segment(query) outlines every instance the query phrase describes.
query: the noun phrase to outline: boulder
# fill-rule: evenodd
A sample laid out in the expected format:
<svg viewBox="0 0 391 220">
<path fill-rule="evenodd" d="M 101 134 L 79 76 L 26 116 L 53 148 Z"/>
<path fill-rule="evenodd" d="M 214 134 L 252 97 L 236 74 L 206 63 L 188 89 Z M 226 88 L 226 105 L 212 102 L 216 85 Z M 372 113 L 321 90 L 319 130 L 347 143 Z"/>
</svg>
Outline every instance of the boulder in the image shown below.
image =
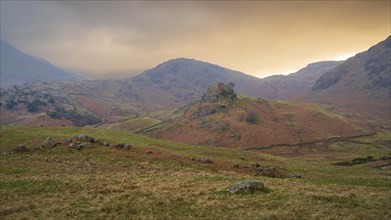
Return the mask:
<svg viewBox="0 0 391 220">
<path fill-rule="evenodd" d="M 76 135 L 75 137 L 77 141 L 83 142 L 87 142 L 94 143 L 95 139 L 92 137 L 88 136 L 84 134 L 78 134 L 80 135 Z"/>
<path fill-rule="evenodd" d="M 88 147 L 92 147 L 92 143 L 90 142 L 84 142 L 80 144 L 80 147 L 83 148 Z"/>
<path fill-rule="evenodd" d="M 72 139 L 70 138 L 65 138 L 64 137 L 63 142 L 67 144 L 72 143 Z"/>
<path fill-rule="evenodd" d="M 248 181 L 243 181 L 235 184 L 227 188 L 226 191 L 230 192 L 230 193 L 249 192 L 262 191 L 265 187 L 262 181 L 258 180 L 246 180 Z"/>
<path fill-rule="evenodd" d="M 258 166 L 260 167 L 255 167 L 255 172 L 254 176 L 259 176 L 257 175 L 268 177 L 276 178 L 280 178 L 284 177 L 284 173 L 282 169 L 273 167 L 266 167 Z"/>
<path fill-rule="evenodd" d="M 146 153 L 144 154 L 152 154 L 154 153 L 150 150 L 148 150 L 144 152 Z"/>
<path fill-rule="evenodd" d="M 118 144 L 116 144 L 115 147 L 118 148 L 122 148 L 126 145 L 122 143 Z"/>
<path fill-rule="evenodd" d="M 47 137 L 49 138 L 45 138 L 47 139 L 43 142 L 42 147 L 46 148 L 50 148 L 50 149 L 54 147 L 59 143 L 55 141 L 50 137 Z"/>
<path fill-rule="evenodd" d="M 125 144 L 123 148 L 121 149 L 125 150 L 129 150 L 131 147 L 131 145 L 129 144 Z"/>
<path fill-rule="evenodd" d="M 15 152 L 20 153 L 29 152 L 29 150 L 25 145 L 21 144 L 17 145 L 13 150 Z"/>
<path fill-rule="evenodd" d="M 72 143 L 68 145 L 70 148 L 73 148 L 78 150 L 82 148 L 79 143 Z"/>
</svg>

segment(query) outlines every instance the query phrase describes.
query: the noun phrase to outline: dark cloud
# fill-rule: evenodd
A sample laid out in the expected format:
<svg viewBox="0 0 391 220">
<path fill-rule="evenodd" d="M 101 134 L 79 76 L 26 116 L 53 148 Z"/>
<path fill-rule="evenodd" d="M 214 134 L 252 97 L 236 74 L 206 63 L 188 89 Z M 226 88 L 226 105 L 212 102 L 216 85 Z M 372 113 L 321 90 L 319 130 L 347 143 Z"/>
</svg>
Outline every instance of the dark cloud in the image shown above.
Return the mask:
<svg viewBox="0 0 391 220">
<path fill-rule="evenodd" d="M 34 55 L 41 56 L 59 66 L 94 74 L 101 74 L 107 72 L 133 72 L 152 67 L 156 64 L 168 59 L 179 57 L 190 57 L 215 63 L 252 74 L 267 74 L 297 69 L 310 62 L 327 59 L 364 50 L 371 45 L 387 37 L 390 33 L 390 1 L 300 1 L 296 2 L 288 1 L 182 1 L 30 1 L 1 1 L 1 37 L 15 45 L 22 50 Z"/>
</svg>

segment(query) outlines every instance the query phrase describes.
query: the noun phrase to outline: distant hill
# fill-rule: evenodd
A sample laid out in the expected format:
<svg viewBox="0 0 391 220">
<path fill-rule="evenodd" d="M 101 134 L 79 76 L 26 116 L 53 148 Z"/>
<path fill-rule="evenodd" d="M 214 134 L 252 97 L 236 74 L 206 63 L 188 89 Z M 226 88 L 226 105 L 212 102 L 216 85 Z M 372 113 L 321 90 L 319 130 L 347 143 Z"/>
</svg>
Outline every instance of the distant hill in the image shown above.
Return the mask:
<svg viewBox="0 0 391 220">
<path fill-rule="evenodd" d="M 344 61 L 323 61 L 310 64 L 296 72 L 288 75 L 277 75 L 271 76 L 261 79 L 261 84 L 260 84 L 263 89 L 262 93 L 259 97 L 271 99 L 276 99 L 291 100 L 304 95 L 313 87 L 318 79 L 326 72 L 340 65 Z"/>
<path fill-rule="evenodd" d="M 192 59 L 179 58 L 164 62 L 152 69 L 146 71 L 140 75 L 130 80 L 137 91 L 148 101 L 160 105 L 165 108 L 174 108 L 188 104 L 199 99 L 209 86 L 218 82 L 222 82 L 226 83 L 231 82 L 235 83 L 238 93 L 249 96 L 258 96 L 262 94 L 262 89 L 260 86 L 260 79 L 243 73 L 225 68 L 212 64 Z"/>
<path fill-rule="evenodd" d="M 354 57 L 350 58 L 337 67 L 327 72 L 318 79 L 312 89 L 304 100 L 309 101 L 331 104 L 337 107 L 355 111 L 367 114 L 375 115 L 387 118 L 389 124 L 391 108 L 391 101 L 390 97 L 391 91 L 391 36 L 385 40 L 372 47 L 368 50 L 358 54 Z"/>
<path fill-rule="evenodd" d="M 188 107 L 184 114 L 173 121 L 169 122 L 162 128 L 152 131 L 146 132 L 150 136 L 187 144 L 221 146 L 246 148 L 263 147 L 268 147 L 274 145 L 291 145 L 318 141 L 335 137 L 344 137 L 364 134 L 368 132 L 368 128 L 353 122 L 341 116 L 325 110 L 315 105 L 305 104 L 294 104 L 289 102 L 268 100 L 237 96 L 232 89 L 232 86 L 220 83 L 210 87 L 200 101 Z"/>
<path fill-rule="evenodd" d="M 358 55 L 344 62 L 338 61 L 325 61 L 311 64 L 295 73 L 285 76 L 272 76 L 261 79 L 247 75 L 243 73 L 208 63 L 191 59 L 180 58 L 167 61 L 135 77 L 121 80 L 95 80 L 75 82 L 65 82 L 35 83 L 7 88 L 1 88 L 0 111 L 0 123 L 5 124 L 19 124 L 78 125 L 101 124 L 122 122 L 139 117 L 150 117 L 164 121 L 172 115 L 177 115 L 174 110 L 195 102 L 200 99 L 209 86 L 218 82 L 226 83 L 233 82 L 238 95 L 267 99 L 279 99 L 303 102 L 325 103 L 338 109 L 345 108 L 349 112 L 357 111 L 366 113 L 370 117 L 374 115 L 382 118 L 389 119 L 390 105 L 390 37 L 387 40 Z"/>
<path fill-rule="evenodd" d="M 6 42 L 0 39 L 1 56 L 0 75 L 0 85 L 20 85 L 25 83 L 38 82 L 63 81 L 74 81 L 79 80 L 78 76 L 72 73 L 69 73 L 53 65 L 42 59 L 36 58 L 26 54 L 20 51 L 13 46 Z"/>
</svg>

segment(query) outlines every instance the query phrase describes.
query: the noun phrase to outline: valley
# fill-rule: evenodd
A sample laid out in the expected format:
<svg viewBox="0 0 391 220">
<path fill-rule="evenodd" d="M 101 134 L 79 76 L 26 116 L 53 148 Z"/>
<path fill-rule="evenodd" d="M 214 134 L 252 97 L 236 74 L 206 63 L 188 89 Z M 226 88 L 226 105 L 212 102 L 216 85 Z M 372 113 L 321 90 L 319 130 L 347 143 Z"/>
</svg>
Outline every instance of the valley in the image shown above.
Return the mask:
<svg viewBox="0 0 391 220">
<path fill-rule="evenodd" d="M 121 79 L 88 80 L 58 68 L 47 62 L 23 53 L 2 40 L 0 99 L 0 219 L 266 219 L 391 219 L 391 193 L 391 83 L 391 35 L 387 39 L 344 61 L 323 61 L 309 64 L 297 72 L 260 78 L 203 61 L 186 58 L 170 59 L 133 77 Z"/>
</svg>

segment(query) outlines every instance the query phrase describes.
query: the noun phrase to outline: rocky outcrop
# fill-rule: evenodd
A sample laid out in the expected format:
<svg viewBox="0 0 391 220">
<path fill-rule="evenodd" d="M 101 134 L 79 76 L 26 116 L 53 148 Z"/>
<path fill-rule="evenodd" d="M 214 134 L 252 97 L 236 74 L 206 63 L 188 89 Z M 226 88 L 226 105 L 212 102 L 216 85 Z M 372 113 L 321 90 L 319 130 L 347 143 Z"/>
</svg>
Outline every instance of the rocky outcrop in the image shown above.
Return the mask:
<svg viewBox="0 0 391 220">
<path fill-rule="evenodd" d="M 47 138 L 46 139 L 42 144 L 42 147 L 46 148 L 50 148 L 50 149 L 54 147 L 59 143 L 55 141 L 50 137 L 49 137 Z"/>
<path fill-rule="evenodd" d="M 219 101 L 226 100 L 230 101 L 231 102 L 236 98 L 236 94 L 233 89 L 234 85 L 234 83 L 225 84 L 220 82 L 209 87 L 202 97 L 201 101 L 204 102 L 214 103 Z"/>
<path fill-rule="evenodd" d="M 246 181 L 243 181 L 235 184 L 227 188 L 226 191 L 230 192 L 231 193 L 248 192 L 252 192 L 261 191 L 266 188 L 265 187 L 262 181 L 258 180 L 250 180 Z"/>
<path fill-rule="evenodd" d="M 78 134 L 80 135 L 76 135 L 75 137 L 77 141 L 83 142 L 87 142 L 94 143 L 95 139 L 92 137 L 88 136 L 84 134 Z"/>
</svg>

